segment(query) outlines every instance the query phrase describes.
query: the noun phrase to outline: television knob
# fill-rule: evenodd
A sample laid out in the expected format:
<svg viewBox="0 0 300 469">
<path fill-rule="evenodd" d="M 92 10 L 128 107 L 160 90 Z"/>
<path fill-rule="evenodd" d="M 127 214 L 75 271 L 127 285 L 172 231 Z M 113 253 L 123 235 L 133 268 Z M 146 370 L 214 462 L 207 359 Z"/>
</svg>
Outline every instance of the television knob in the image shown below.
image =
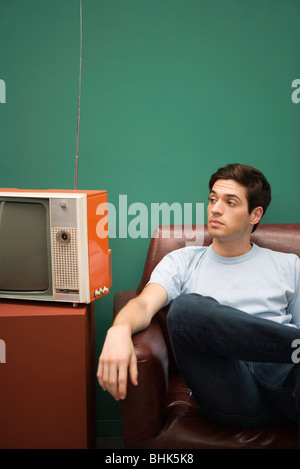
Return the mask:
<svg viewBox="0 0 300 469">
<path fill-rule="evenodd" d="M 67 245 L 69 244 L 71 239 L 70 235 L 71 234 L 66 231 L 62 230 L 63 231 L 59 231 L 56 236 L 58 242 L 62 245 Z"/>
<path fill-rule="evenodd" d="M 109 291 L 107 287 L 104 286 L 102 289 L 101 287 L 97 290 L 95 290 L 95 296 L 99 296 Z"/>
</svg>

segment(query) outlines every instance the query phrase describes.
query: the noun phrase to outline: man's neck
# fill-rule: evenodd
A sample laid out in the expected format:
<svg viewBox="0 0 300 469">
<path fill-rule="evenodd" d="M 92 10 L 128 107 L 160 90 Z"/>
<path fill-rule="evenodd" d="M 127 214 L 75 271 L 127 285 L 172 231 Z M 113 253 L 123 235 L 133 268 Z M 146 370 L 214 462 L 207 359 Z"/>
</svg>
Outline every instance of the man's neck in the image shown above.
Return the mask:
<svg viewBox="0 0 300 469">
<path fill-rule="evenodd" d="M 235 257 L 243 255 L 247 253 L 251 250 L 252 246 L 249 239 L 244 239 L 226 240 L 222 239 L 214 238 L 212 244 L 212 248 L 215 253 L 223 257 Z"/>
</svg>

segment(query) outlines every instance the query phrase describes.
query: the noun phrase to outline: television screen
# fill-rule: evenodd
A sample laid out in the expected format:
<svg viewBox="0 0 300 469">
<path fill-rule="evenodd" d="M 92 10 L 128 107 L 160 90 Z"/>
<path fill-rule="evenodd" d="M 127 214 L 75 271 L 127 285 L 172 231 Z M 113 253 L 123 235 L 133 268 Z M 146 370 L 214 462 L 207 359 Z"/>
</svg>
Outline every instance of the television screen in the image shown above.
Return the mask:
<svg viewBox="0 0 300 469">
<path fill-rule="evenodd" d="M 0 203 L 0 290 L 5 291 L 44 291 L 48 289 L 49 285 L 49 274 L 47 248 L 47 209 L 44 203 L 40 203 L 9 201 L 2 200 Z"/>
</svg>

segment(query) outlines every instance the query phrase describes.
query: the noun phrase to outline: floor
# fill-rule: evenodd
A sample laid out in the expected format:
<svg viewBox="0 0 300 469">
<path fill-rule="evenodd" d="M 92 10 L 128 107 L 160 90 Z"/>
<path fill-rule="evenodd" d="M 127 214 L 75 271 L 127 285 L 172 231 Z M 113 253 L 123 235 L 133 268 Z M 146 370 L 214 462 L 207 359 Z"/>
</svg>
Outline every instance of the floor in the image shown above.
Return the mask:
<svg viewBox="0 0 300 469">
<path fill-rule="evenodd" d="M 106 437 L 98 437 L 97 440 L 97 444 L 96 449 L 124 449 L 124 445 L 123 438 L 120 436 L 108 436 Z"/>
</svg>

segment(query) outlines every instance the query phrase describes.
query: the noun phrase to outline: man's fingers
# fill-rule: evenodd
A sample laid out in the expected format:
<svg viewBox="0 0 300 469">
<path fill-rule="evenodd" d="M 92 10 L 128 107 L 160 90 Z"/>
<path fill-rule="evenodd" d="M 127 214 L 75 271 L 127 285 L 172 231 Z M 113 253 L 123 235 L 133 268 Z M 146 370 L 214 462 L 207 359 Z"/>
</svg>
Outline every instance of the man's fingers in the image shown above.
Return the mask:
<svg viewBox="0 0 300 469">
<path fill-rule="evenodd" d="M 127 386 L 127 379 L 128 369 L 127 364 L 123 364 L 119 367 L 118 374 L 118 391 L 119 397 L 120 399 L 124 399 L 126 398 Z"/>
<path fill-rule="evenodd" d="M 118 375 L 118 366 L 115 362 L 111 364 L 107 365 L 107 373 L 105 376 L 106 388 L 109 393 L 117 400 L 119 400 L 119 396 Z M 105 370 L 106 372 L 106 367 Z"/>
<path fill-rule="evenodd" d="M 97 373 L 97 377 L 99 384 L 104 391 L 106 391 L 106 387 L 103 379 L 103 375 L 104 367 L 102 362 L 100 358 L 99 360 Z"/>
<path fill-rule="evenodd" d="M 116 400 L 125 399 L 126 395 L 127 385 L 127 363 L 118 363 L 106 361 L 100 359 L 97 374 L 98 381 L 101 387 L 104 391 L 108 391 Z"/>
<path fill-rule="evenodd" d="M 127 390 L 128 374 L 129 373 L 131 382 L 135 385 L 137 384 L 137 361 L 132 341 L 130 335 L 128 338 L 128 329 L 120 326 L 109 329 L 99 360 L 97 375 L 98 381 L 102 389 L 109 392 L 116 400 L 125 399 Z"/>
<path fill-rule="evenodd" d="M 129 373 L 132 384 L 136 386 L 138 385 L 138 374 L 137 363 L 137 359 L 135 353 L 133 353 L 130 360 L 129 367 Z"/>
</svg>

